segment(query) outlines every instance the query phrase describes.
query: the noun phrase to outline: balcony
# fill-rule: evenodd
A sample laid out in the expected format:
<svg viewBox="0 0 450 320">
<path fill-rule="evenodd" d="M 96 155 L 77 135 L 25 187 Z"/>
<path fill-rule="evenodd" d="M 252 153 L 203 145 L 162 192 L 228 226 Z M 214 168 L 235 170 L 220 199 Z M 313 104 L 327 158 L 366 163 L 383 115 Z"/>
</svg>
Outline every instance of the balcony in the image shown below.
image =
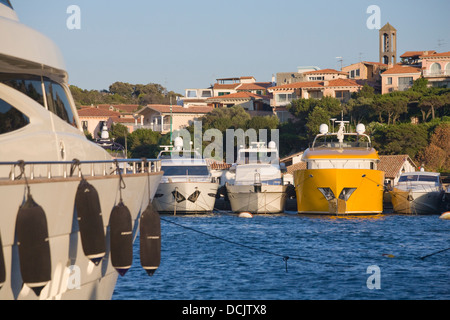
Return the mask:
<svg viewBox="0 0 450 320">
<path fill-rule="evenodd" d="M 140 129 L 149 129 L 155 132 L 165 132 L 170 131 L 170 123 L 168 124 L 162 124 L 164 125 L 159 124 L 141 125 L 136 125 L 132 128 L 135 130 Z"/>
<path fill-rule="evenodd" d="M 450 77 L 450 70 L 437 70 L 439 71 L 433 70 L 423 70 L 423 76 L 426 77 Z"/>
</svg>

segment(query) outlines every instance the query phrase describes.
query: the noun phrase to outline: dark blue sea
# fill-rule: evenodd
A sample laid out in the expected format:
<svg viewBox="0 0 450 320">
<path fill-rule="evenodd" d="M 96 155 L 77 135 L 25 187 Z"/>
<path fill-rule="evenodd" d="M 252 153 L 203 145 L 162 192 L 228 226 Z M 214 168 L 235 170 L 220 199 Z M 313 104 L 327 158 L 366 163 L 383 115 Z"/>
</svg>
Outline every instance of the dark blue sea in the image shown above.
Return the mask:
<svg viewBox="0 0 450 320">
<path fill-rule="evenodd" d="M 119 277 L 112 300 L 339 300 L 450 300 L 450 250 L 435 253 L 450 247 L 450 221 L 439 219 L 439 215 L 405 215 L 387 214 L 361 217 L 305 216 L 290 213 L 274 215 L 255 215 L 252 219 L 240 218 L 236 214 L 217 213 L 208 215 L 161 216 L 162 240 L 161 265 L 153 276 L 149 277 L 141 267 L 139 257 L 139 237 L 135 241 L 133 266 L 124 277 Z"/>
</svg>

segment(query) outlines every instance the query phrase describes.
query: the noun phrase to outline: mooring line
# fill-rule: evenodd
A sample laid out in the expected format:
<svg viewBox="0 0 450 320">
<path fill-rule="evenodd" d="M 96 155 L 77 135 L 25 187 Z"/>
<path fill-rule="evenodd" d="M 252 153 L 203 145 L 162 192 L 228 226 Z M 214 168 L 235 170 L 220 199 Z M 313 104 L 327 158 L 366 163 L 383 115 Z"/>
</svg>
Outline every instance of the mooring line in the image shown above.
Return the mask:
<svg viewBox="0 0 450 320">
<path fill-rule="evenodd" d="M 181 227 L 185 229 L 190 230 L 209 237 L 225 242 L 250 249 L 282 258 L 285 263 L 286 273 L 288 270 L 287 263 L 289 259 L 302 261 L 312 263 L 324 265 L 336 266 L 347 267 L 352 267 L 353 265 L 348 264 L 332 263 L 316 261 L 304 258 L 300 256 L 289 256 L 266 250 L 260 248 L 254 247 L 237 242 L 217 236 L 203 231 L 198 230 L 194 228 L 183 225 L 173 221 L 170 221 L 162 217 L 160 219 L 168 223 Z"/>
</svg>

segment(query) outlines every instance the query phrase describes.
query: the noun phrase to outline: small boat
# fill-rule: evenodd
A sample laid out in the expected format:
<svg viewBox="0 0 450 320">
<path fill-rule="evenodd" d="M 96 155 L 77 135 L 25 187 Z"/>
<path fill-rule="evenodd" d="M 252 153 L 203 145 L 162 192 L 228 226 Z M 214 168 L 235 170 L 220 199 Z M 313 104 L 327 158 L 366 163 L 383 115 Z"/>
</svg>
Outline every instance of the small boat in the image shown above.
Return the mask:
<svg viewBox="0 0 450 320">
<path fill-rule="evenodd" d="M 283 168 L 279 161 L 278 152 L 275 142 L 271 141 L 266 148 L 265 143 L 255 143 L 249 148 L 243 148 L 239 149 L 236 163 L 233 164 L 229 170 L 232 174 L 234 178 L 226 183 L 227 194 L 230 201 L 232 211 L 238 213 L 242 212 L 255 213 L 280 213 L 284 211 L 286 198 L 286 192 L 287 186 L 283 184 L 282 172 Z"/>
<path fill-rule="evenodd" d="M 440 181 L 440 173 L 420 171 L 418 172 L 414 172 L 402 173 L 397 183 L 391 192 L 394 211 L 398 213 L 411 214 L 437 214 L 441 213 L 441 207 L 444 194 L 444 189 Z"/>
<path fill-rule="evenodd" d="M 294 171 L 294 180 L 297 197 L 297 209 L 299 214 L 330 214 L 341 215 L 378 214 L 383 212 L 384 172 L 376 169 L 380 160 L 377 152 L 371 145 L 370 137 L 364 134 L 365 128 L 363 124 L 358 125 L 355 133 L 346 132 L 345 125 L 349 121 L 335 121 L 340 125 L 337 133 L 328 133 L 328 125 L 324 124 L 320 125 L 320 132 L 315 138 L 312 146 L 305 151 L 302 157 L 302 161 L 306 162 L 306 169 Z"/>
<path fill-rule="evenodd" d="M 196 150 L 183 150 L 183 141 L 181 137 L 177 137 L 174 141 L 174 146 L 160 146 L 165 149 L 160 152 L 157 159 L 161 161 L 161 169 L 164 174 L 155 195 L 153 202 L 155 209 L 160 213 L 180 214 L 209 213 L 213 211 L 219 184 L 215 177 L 212 176 L 208 163 L 201 156 Z"/>
</svg>

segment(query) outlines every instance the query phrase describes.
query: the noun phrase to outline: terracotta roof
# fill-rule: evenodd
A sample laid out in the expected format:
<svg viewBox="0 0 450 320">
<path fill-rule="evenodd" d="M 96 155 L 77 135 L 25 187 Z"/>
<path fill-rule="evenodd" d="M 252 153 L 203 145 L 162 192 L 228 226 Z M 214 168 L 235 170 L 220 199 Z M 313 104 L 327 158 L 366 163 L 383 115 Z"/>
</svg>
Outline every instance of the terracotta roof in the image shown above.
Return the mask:
<svg viewBox="0 0 450 320">
<path fill-rule="evenodd" d="M 335 79 L 329 81 L 327 86 L 330 87 L 337 87 L 352 86 L 356 86 L 360 87 L 362 86 L 355 81 L 356 80 L 346 79 Z"/>
<path fill-rule="evenodd" d="M 92 106 L 94 105 L 86 106 L 81 106 L 81 108 L 96 108 L 106 110 L 114 109 L 112 110 L 116 111 L 120 111 L 128 113 L 132 113 L 136 111 L 139 107 L 139 105 L 131 104 L 117 104 L 113 105 L 109 104 L 99 104 L 99 105 Z"/>
<path fill-rule="evenodd" d="M 415 73 L 421 73 L 421 70 L 418 68 L 413 67 L 409 66 L 398 65 L 394 65 L 394 66 L 381 74 L 383 77 L 383 75 L 396 74 Z"/>
<path fill-rule="evenodd" d="M 431 54 L 436 53 L 436 51 L 432 50 L 429 50 L 425 51 L 408 51 L 401 55 L 400 58 L 418 57 L 419 56 Z"/>
<path fill-rule="evenodd" d="M 237 86 L 236 90 L 266 90 L 267 87 L 259 85 L 260 84 L 254 83 L 246 83 L 242 84 L 238 87 Z"/>
<path fill-rule="evenodd" d="M 243 91 L 241 92 L 239 92 L 231 94 L 220 96 L 213 97 L 206 99 L 209 100 L 220 100 L 239 99 L 259 99 L 257 100 L 266 99 L 266 100 L 269 99 L 265 96 L 260 95 L 249 92 Z"/>
<path fill-rule="evenodd" d="M 383 63 L 376 62 L 362 61 L 363 64 L 365 64 L 377 65 L 381 66 L 388 67 L 388 65 Z"/>
<path fill-rule="evenodd" d="M 241 83 L 225 84 L 215 83 L 213 87 L 213 89 L 217 90 L 224 89 L 234 89 L 240 85 L 241 85 Z"/>
<path fill-rule="evenodd" d="M 213 107 L 203 106 L 190 106 L 186 108 L 181 106 L 176 105 L 172 105 L 172 113 L 186 113 L 205 114 L 211 112 L 213 109 Z M 139 113 L 148 108 L 161 113 L 170 113 L 170 110 L 171 106 L 169 105 L 153 104 L 149 104 L 138 112 Z"/>
<path fill-rule="evenodd" d="M 286 169 L 288 174 L 294 174 L 295 171 L 300 170 L 305 170 L 306 168 L 306 162 L 301 161 L 299 162 L 294 164 L 286 167 Z"/>
<path fill-rule="evenodd" d="M 135 123 L 135 119 L 134 118 L 126 117 L 121 117 L 123 118 L 117 117 L 111 117 L 112 121 L 115 123 L 130 123 L 134 124 Z"/>
<path fill-rule="evenodd" d="M 269 92 L 270 91 L 274 89 L 276 90 L 279 89 L 286 89 L 309 88 L 317 88 L 332 87 L 355 86 L 360 87 L 362 86 L 355 81 L 350 79 L 332 79 L 334 80 L 324 81 L 309 81 L 297 82 L 269 88 Z M 325 85 L 326 81 L 327 82 L 329 83 Z"/>
<path fill-rule="evenodd" d="M 319 87 L 319 88 L 324 86 L 320 84 L 322 83 L 322 81 L 305 81 L 301 82 L 296 82 L 288 84 L 277 86 L 269 88 L 269 91 L 275 89 L 295 89 L 300 88 Z"/>
<path fill-rule="evenodd" d="M 78 110 L 78 113 L 79 117 L 119 117 L 120 113 L 118 112 L 92 107 L 88 108 L 83 108 Z"/>
<path fill-rule="evenodd" d="M 205 160 L 212 170 L 228 170 L 231 166 L 232 165 L 224 162 L 218 161 L 214 159 L 206 158 Z"/>
<path fill-rule="evenodd" d="M 450 52 L 444 52 L 442 53 L 437 53 L 426 55 L 421 56 L 421 58 L 438 57 L 448 57 L 450 56 Z"/>
<path fill-rule="evenodd" d="M 313 71 L 303 72 L 303 74 L 342 74 L 346 75 L 349 73 L 341 71 L 340 71 L 333 69 L 323 69 L 321 70 L 317 70 Z"/>
<path fill-rule="evenodd" d="M 384 171 L 385 173 L 385 177 L 388 178 L 395 178 L 400 172 L 405 161 L 409 161 L 414 167 L 418 167 L 416 165 L 411 159 L 408 155 L 380 155 L 380 162 L 378 165 L 378 170 Z"/>
</svg>

